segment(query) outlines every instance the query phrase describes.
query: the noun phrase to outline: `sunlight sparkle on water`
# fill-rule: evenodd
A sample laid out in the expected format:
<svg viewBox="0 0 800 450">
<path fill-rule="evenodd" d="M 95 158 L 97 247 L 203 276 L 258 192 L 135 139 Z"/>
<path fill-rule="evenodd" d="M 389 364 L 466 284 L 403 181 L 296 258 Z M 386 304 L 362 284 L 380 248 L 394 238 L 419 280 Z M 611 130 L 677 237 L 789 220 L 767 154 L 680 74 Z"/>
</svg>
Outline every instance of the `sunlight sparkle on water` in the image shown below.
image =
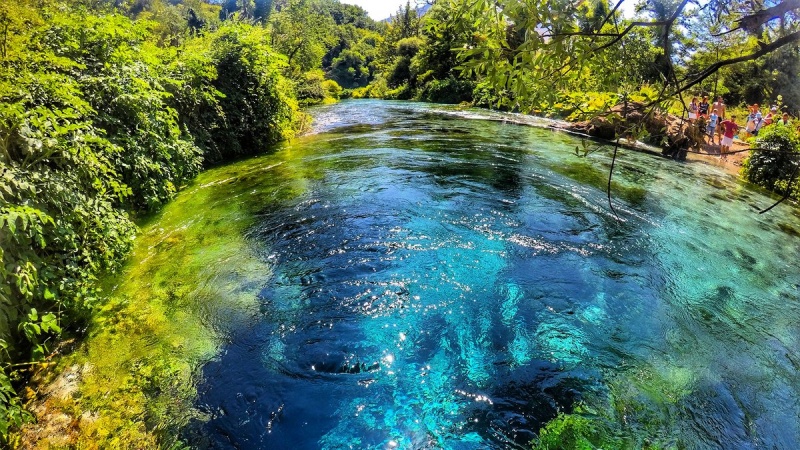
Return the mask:
<svg viewBox="0 0 800 450">
<path fill-rule="evenodd" d="M 665 448 L 795 448 L 800 438 L 800 377 L 797 372 L 800 325 L 800 276 L 794 266 L 800 242 L 777 226 L 779 215 L 758 216 L 749 205 L 771 201 L 709 166 L 676 164 L 646 155 L 625 152 L 612 194 L 620 221 L 608 210 L 605 187 L 591 184 L 607 175 L 610 158 L 602 150 L 576 162 L 573 137 L 511 124 L 527 118 L 488 111 L 465 111 L 419 104 L 364 101 L 317 109 L 321 133 L 296 139 L 275 154 L 237 164 L 266 166 L 247 238 L 252 251 L 266 267 L 257 299 L 261 306 L 254 318 L 228 324 L 219 356 L 204 366 L 197 407 L 210 419 L 187 432 L 187 441 L 251 449 L 419 448 L 476 449 L 527 448 L 546 422 L 581 407 L 590 410 L 617 435 Z M 224 199 L 237 198 L 234 185 L 213 183 L 214 168 L 199 183 Z M 362 123 L 381 125 L 356 131 L 340 127 Z M 721 201 L 712 195 L 722 188 L 732 194 Z M 748 238 L 731 240 L 731 229 Z M 282 404 L 280 419 L 269 422 Z M 295 192 L 279 198 L 270 192 Z"/>
</svg>

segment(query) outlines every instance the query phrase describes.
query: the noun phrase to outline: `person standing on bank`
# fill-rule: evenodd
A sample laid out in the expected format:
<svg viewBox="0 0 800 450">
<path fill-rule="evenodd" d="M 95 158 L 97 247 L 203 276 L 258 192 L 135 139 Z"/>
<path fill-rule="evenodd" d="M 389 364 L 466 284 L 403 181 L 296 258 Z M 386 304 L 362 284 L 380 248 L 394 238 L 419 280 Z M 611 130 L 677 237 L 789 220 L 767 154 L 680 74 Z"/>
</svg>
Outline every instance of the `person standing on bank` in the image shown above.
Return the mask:
<svg viewBox="0 0 800 450">
<path fill-rule="evenodd" d="M 778 116 L 778 110 L 776 106 L 772 106 L 770 110 L 764 119 L 764 126 L 771 125 L 776 119 L 777 114 Z"/>
<path fill-rule="evenodd" d="M 756 135 L 757 133 L 756 129 L 761 127 L 762 118 L 758 104 L 754 104 L 749 107 L 750 113 L 747 118 L 746 126 L 745 131 L 752 135 Z"/>
<path fill-rule="evenodd" d="M 720 154 L 720 158 L 727 160 L 727 153 L 729 152 L 736 132 L 739 128 L 735 121 L 736 117 L 732 115 L 730 119 L 725 121 L 721 124 L 724 129 L 724 135 L 723 139 L 721 143 Z"/>
<path fill-rule="evenodd" d="M 710 144 L 714 144 L 715 129 L 719 128 L 723 128 L 716 125 L 719 123 L 720 117 L 717 113 L 719 112 L 715 109 L 714 109 L 708 119 L 707 130 L 707 135 L 710 141 Z M 717 142 L 719 143 L 721 142 L 721 138 L 718 138 Z"/>
<path fill-rule="evenodd" d="M 697 119 L 698 115 L 698 106 L 697 97 L 693 97 L 688 107 L 688 120 L 691 124 L 692 123 Z"/>
<path fill-rule="evenodd" d="M 713 103 L 711 109 L 717 111 L 718 119 L 720 123 L 726 119 L 726 106 L 724 103 L 722 96 L 718 96 L 717 101 Z M 721 141 L 723 131 L 722 127 L 717 127 L 718 142 Z"/>
<path fill-rule="evenodd" d="M 700 116 L 702 116 L 706 118 L 708 117 L 709 109 L 708 97 L 703 95 L 702 100 L 698 106 L 698 111 Z"/>
</svg>

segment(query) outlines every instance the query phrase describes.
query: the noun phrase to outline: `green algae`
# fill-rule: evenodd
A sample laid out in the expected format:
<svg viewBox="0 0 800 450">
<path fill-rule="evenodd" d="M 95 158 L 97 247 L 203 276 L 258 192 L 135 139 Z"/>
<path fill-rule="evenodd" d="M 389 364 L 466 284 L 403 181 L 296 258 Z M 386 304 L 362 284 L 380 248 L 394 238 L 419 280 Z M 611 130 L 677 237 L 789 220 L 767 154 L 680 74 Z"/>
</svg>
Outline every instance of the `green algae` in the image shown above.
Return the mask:
<svg viewBox="0 0 800 450">
<path fill-rule="evenodd" d="M 562 166 L 553 166 L 555 172 L 568 177 L 582 184 L 588 185 L 602 191 L 607 189 L 609 173 L 598 169 L 595 165 L 582 161 L 576 162 L 568 162 Z M 631 185 L 617 181 L 612 179 L 611 189 L 613 197 L 618 197 L 633 205 L 641 204 L 645 199 L 647 194 L 647 190 L 639 186 Z"/>
<path fill-rule="evenodd" d="M 536 440 L 532 443 L 534 450 L 618 449 L 645 449 L 649 450 L 686 448 L 688 443 L 677 441 L 673 434 L 675 424 L 663 419 L 675 415 L 677 406 L 690 392 L 690 374 L 683 368 L 668 368 L 661 374 L 657 369 L 640 369 L 615 377 L 609 384 L 610 391 L 600 399 L 590 400 L 585 404 L 579 404 L 572 413 L 561 413 L 542 427 Z M 599 409 L 588 408 L 588 403 L 595 404 Z"/>
<path fill-rule="evenodd" d="M 579 413 L 567 414 L 562 413 L 545 425 L 540 431 L 539 436 L 534 446 L 534 450 L 591 450 L 599 448 L 624 448 L 622 440 L 614 436 L 609 432 L 608 427 L 603 426 L 598 418 L 589 418 Z"/>
<path fill-rule="evenodd" d="M 663 450 L 679 448 L 674 446 L 667 446 L 647 440 L 640 441 L 630 436 L 626 436 L 618 430 L 604 418 L 581 412 L 577 412 L 570 414 L 560 414 L 544 426 L 540 431 L 538 439 L 534 442 L 533 450 L 571 450 L 622 449 L 637 448 L 645 450 Z"/>
<path fill-rule="evenodd" d="M 122 272 L 99 282 L 107 295 L 102 304 L 96 306 L 85 341 L 75 352 L 62 358 L 40 384 L 52 383 L 66 372 L 79 378 L 78 387 L 68 395 L 56 395 L 46 400 L 48 415 L 65 415 L 71 418 L 69 428 L 58 431 L 68 437 L 38 436 L 38 448 L 67 445 L 79 448 L 159 448 L 180 445 L 177 437 L 181 428 L 194 418 L 203 419 L 193 407 L 200 365 L 215 356 L 226 332 L 246 323 L 258 314 L 257 294 L 263 283 L 271 277 L 271 267 L 258 256 L 245 237 L 259 210 L 303 194 L 316 175 L 297 163 L 308 155 L 287 144 L 278 154 L 243 161 L 206 171 L 159 213 L 142 221 L 133 253 Z"/>
</svg>

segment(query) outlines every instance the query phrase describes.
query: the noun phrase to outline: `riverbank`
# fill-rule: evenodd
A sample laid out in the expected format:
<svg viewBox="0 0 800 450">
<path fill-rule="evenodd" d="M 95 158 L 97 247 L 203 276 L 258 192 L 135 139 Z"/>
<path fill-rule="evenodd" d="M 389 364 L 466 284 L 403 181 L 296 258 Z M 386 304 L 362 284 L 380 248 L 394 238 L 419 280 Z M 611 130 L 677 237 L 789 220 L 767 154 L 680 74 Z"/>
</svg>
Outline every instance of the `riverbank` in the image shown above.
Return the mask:
<svg viewBox="0 0 800 450">
<path fill-rule="evenodd" d="M 179 431 L 192 420 L 202 420 L 194 405 L 200 366 L 217 355 L 227 332 L 234 327 L 247 323 L 257 314 L 259 281 L 270 273 L 270 267 L 256 255 L 244 237 L 245 230 L 252 226 L 255 210 L 265 205 L 264 198 L 296 195 L 303 187 L 278 193 L 260 179 L 266 174 L 279 180 L 284 172 L 267 156 L 260 156 L 203 171 L 179 196 L 141 226 L 132 254 L 120 272 L 99 281 L 107 298 L 93 316 L 86 335 L 74 349 L 58 357 L 34 376 L 24 393 L 28 409 L 35 415 L 36 422 L 24 425 L 17 438 L 17 447 L 36 449 L 61 448 L 122 448 L 155 449 L 179 445 Z"/>
<path fill-rule="evenodd" d="M 697 161 L 716 166 L 722 168 L 726 173 L 737 176 L 740 174 L 743 162 L 750 154 L 749 150 L 750 148 L 749 144 L 738 140 L 733 143 L 730 154 L 724 159 L 720 159 L 719 149 L 719 145 L 704 145 L 699 152 L 687 154 L 687 160 L 693 161 Z"/>
<path fill-rule="evenodd" d="M 555 121 L 551 126 L 556 129 L 612 142 L 624 130 L 634 129 L 645 135 L 644 140 L 658 140 L 660 145 L 654 146 L 639 142 L 630 143 L 623 138 L 619 142 L 625 148 L 651 150 L 662 150 L 670 154 L 680 154 L 685 151 L 687 160 L 703 162 L 720 167 L 727 173 L 738 176 L 743 162 L 749 155 L 749 144 L 743 141 L 735 140 L 726 158 L 720 158 L 720 146 L 707 144 L 705 140 L 705 134 L 688 127 L 686 122 L 678 116 L 666 113 L 650 113 L 646 104 L 635 102 L 620 104 L 613 107 L 606 113 L 587 121 L 577 122 Z"/>
</svg>

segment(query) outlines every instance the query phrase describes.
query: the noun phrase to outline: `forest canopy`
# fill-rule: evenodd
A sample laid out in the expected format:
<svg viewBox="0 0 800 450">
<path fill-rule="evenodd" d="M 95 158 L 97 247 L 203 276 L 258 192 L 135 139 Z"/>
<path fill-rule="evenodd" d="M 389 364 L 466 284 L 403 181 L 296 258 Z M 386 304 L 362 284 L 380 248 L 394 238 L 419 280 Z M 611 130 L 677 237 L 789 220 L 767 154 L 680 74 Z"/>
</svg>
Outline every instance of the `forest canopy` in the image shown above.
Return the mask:
<svg viewBox="0 0 800 450">
<path fill-rule="evenodd" d="M 619 12 L 623 5 L 634 0 L 569 2 L 552 4 L 547 2 L 457 0 L 450 2 L 452 8 L 458 11 L 456 23 L 473 31 L 473 38 L 461 53 L 466 73 L 474 77 L 485 78 L 496 88 L 532 108 L 544 108 L 554 103 L 559 93 L 595 89 L 613 91 L 636 88 L 644 84 L 665 86 L 664 98 L 671 98 L 683 92 L 704 92 L 710 95 L 726 95 L 731 103 L 757 102 L 766 103 L 779 97 L 795 112 L 800 107 L 797 84 L 780 82 L 795 77 L 798 70 L 798 12 L 800 5 L 794 0 L 766 2 L 649 0 L 636 3 L 636 18 L 625 18 Z"/>
</svg>

